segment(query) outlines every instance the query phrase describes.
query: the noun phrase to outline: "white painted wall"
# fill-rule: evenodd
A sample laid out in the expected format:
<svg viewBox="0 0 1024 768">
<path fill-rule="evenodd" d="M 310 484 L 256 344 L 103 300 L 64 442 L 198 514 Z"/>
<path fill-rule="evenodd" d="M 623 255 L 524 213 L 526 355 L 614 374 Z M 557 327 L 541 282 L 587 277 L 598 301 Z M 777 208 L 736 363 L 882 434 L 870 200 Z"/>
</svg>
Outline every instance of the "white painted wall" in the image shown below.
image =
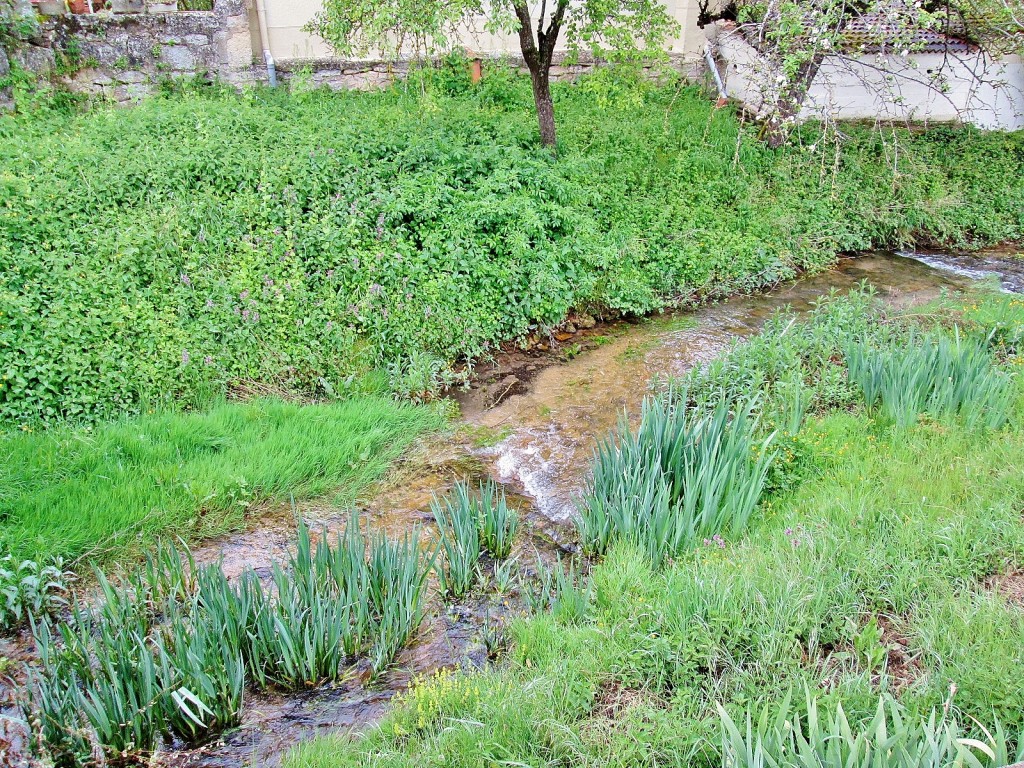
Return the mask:
<svg viewBox="0 0 1024 768">
<path fill-rule="evenodd" d="M 994 61 L 980 53 L 948 54 L 931 53 L 897 57 L 866 56 L 855 59 L 832 57 L 826 60 L 814 81 L 800 119 L 818 118 L 825 114 L 844 120 L 878 119 L 921 122 L 964 122 L 986 129 L 1016 130 L 1024 127 L 1024 61 L 1015 56 Z M 772 92 L 774 74 L 755 49 L 736 32 L 722 32 L 717 39 L 729 96 L 745 103 L 755 112 L 760 112 L 766 96 Z"/>
<path fill-rule="evenodd" d="M 303 31 L 302 27 L 314 16 L 321 6 L 320 0 L 266 0 L 266 20 L 271 51 L 275 59 L 282 60 L 330 58 L 335 57 L 332 50 L 321 38 Z M 697 0 L 666 0 L 666 5 L 680 24 L 682 34 L 672 43 L 671 52 L 695 59 L 701 54 L 705 40 L 704 32 L 697 27 L 698 7 Z M 462 45 L 484 55 L 512 54 L 519 55 L 518 35 L 505 35 L 497 36 L 485 33 L 481 22 L 476 29 L 466 29 Z"/>
</svg>

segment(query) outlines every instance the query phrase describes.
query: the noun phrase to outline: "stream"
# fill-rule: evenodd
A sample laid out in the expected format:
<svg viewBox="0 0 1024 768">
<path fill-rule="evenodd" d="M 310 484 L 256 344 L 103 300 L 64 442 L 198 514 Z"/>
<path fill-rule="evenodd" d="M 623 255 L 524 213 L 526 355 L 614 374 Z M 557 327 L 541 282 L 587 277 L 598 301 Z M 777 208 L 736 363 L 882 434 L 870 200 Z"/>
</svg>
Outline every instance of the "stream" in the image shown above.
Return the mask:
<svg viewBox="0 0 1024 768">
<path fill-rule="evenodd" d="M 818 298 L 834 289 L 843 293 L 867 280 L 885 300 L 903 306 L 933 299 L 943 290 L 962 290 L 979 279 L 998 280 L 1004 290 L 1024 292 L 1024 260 L 1007 250 L 982 257 L 928 253 L 874 253 L 841 260 L 834 269 L 793 281 L 764 294 L 741 296 L 686 312 L 668 313 L 641 321 L 602 324 L 553 337 L 535 350 L 511 352 L 475 372 L 478 383 L 467 392 L 452 393 L 461 408 L 463 425 L 447 439 L 420 446 L 359 506 L 371 527 L 397 535 L 417 523 L 431 530 L 430 499 L 463 478 L 473 482 L 489 477 L 501 484 L 522 521 L 515 555 L 521 572 L 530 575 L 539 559 L 550 563 L 560 551 L 572 551 L 573 498 L 581 492 L 595 441 L 612 431 L 623 412 L 636 413 L 652 379 L 677 375 L 724 352 L 735 341 L 757 332 L 769 316 L 786 305 L 807 312 Z M 173 744 L 156 756 L 159 766 L 275 766 L 292 744 L 332 731 L 354 733 L 371 726 L 386 712 L 391 696 L 405 689 L 413 678 L 446 667 L 482 667 L 490 657 L 480 631 L 486 624 L 499 625 L 522 606 L 512 591 L 500 596 L 492 589 L 447 608 L 434 601 L 415 641 L 401 652 L 392 670 L 369 687 L 357 668 L 348 682 L 300 694 L 251 694 L 246 699 L 242 725 L 203 747 L 175 750 Z M 263 575 L 287 556 L 299 515 L 315 530 L 341 531 L 348 512 L 321 501 L 264 510 L 248 529 L 195 545 L 197 562 L 220 561 L 230 577 L 250 566 Z M 16 746 L 22 737 L 8 718 L 18 717 L 0 684 L 0 755 L 6 738 Z M 19 644 L 0 638 L 0 654 L 18 658 Z"/>
</svg>

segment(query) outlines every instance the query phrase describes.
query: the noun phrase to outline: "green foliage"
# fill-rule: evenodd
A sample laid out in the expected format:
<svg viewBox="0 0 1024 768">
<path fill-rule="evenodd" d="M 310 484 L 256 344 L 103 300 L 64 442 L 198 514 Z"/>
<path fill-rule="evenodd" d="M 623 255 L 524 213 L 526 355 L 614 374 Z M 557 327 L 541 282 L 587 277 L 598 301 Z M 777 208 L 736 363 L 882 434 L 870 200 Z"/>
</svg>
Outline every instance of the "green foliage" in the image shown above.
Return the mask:
<svg viewBox="0 0 1024 768">
<path fill-rule="evenodd" d="M 994 368 L 987 341 L 961 336 L 958 329 L 954 339 L 945 337 L 918 339 L 912 334 L 904 345 L 873 349 L 862 342 L 851 344 L 845 351 L 850 380 L 858 385 L 870 410 L 876 410 L 900 426 L 912 425 L 923 412 L 936 417 L 961 414 L 970 426 L 983 425 L 992 429 L 1002 426 L 1008 418 L 1013 395 L 1008 375 Z"/>
<path fill-rule="evenodd" d="M 569 624 L 583 622 L 589 615 L 593 596 L 592 585 L 575 561 L 563 562 L 559 554 L 554 567 L 548 568 L 538 556 L 535 578 L 521 580 L 521 591 L 530 613 L 537 614 L 548 612 L 559 622 Z"/>
<path fill-rule="evenodd" d="M 639 427 L 634 433 L 624 419 L 616 437 L 599 444 L 595 456 L 592 479 L 579 508 L 578 527 L 584 551 L 593 554 L 605 553 L 614 540 L 624 539 L 638 544 L 656 566 L 694 545 L 699 538 L 742 535 L 759 500 L 776 453 L 772 445 L 775 434 L 756 440 L 755 402 L 732 403 L 723 399 L 709 408 L 687 409 L 687 398 L 665 397 L 644 399 Z"/>
<path fill-rule="evenodd" d="M 508 507 L 503 489 L 499 490 L 494 482 L 489 480 L 480 484 L 479 492 L 478 511 L 479 528 L 482 547 L 496 560 L 504 560 L 511 552 L 515 535 L 518 528 L 518 517 L 515 511 Z"/>
<path fill-rule="evenodd" d="M 335 492 L 346 502 L 379 476 L 412 440 L 425 431 L 440 427 L 444 419 L 436 409 L 399 404 L 381 397 L 356 396 L 344 401 L 312 406 L 264 399 L 244 404 L 223 403 L 198 412 L 152 414 L 84 429 L 55 429 L 44 432 L 22 431 L 0 435 L 0 547 L 18 558 L 44 559 L 50 556 L 99 558 L 143 544 L 168 530 L 186 538 L 208 535 L 242 525 L 247 508 L 262 501 L 295 499 Z"/>
<path fill-rule="evenodd" d="M 748 709 L 745 730 L 738 726 L 723 708 L 719 707 L 722 720 L 723 765 L 733 768 L 762 768 L 790 765 L 800 768 L 872 768 L 881 765 L 891 768 L 918 768 L 923 765 L 938 768 L 958 768 L 965 766 L 1000 768 L 1020 759 L 1024 751 L 1014 760 L 1009 740 L 999 724 L 981 740 L 975 738 L 951 717 L 933 710 L 927 718 L 916 718 L 890 696 L 883 696 L 871 721 L 860 727 L 850 723 L 840 703 L 832 712 L 820 712 L 818 701 L 808 689 L 805 716 L 791 703 L 790 693 L 778 703 L 765 706 L 757 718 Z"/>
<path fill-rule="evenodd" d="M 192 89 L 125 109 L 64 116 L 51 112 L 0 120 L 0 422 L 8 424 L 92 420 L 195 400 L 243 381 L 321 396 L 350 392 L 369 370 L 387 371 L 397 390 L 430 397 L 457 361 L 488 355 L 503 341 L 561 322 L 574 306 L 644 314 L 671 303 L 763 286 L 830 262 L 841 251 L 926 241 L 960 246 L 1023 237 L 1022 136 L 951 129 L 900 134 L 899 174 L 894 177 L 888 142 L 866 128 L 850 127 L 833 176 L 820 174 L 822 157 L 797 149 L 771 154 L 752 141 L 729 110 L 714 111 L 698 90 L 640 82 L 618 73 L 553 87 L 561 122 L 558 163 L 537 153 L 528 79 L 488 65 L 479 87 L 447 96 L 441 88 L 401 84 L 381 93 L 288 93 L 258 89 L 239 95 L 214 87 Z"/>
<path fill-rule="evenodd" d="M 441 498 L 432 498 L 431 509 L 439 530 L 440 552 L 445 556 L 435 564 L 442 591 L 458 599 L 469 591 L 475 582 L 478 574 L 478 563 L 483 551 L 487 551 L 495 560 L 502 560 L 510 554 L 518 526 L 518 516 L 508 507 L 503 490 L 499 490 L 492 480 L 482 481 L 475 493 L 464 480 L 457 482 L 451 493 Z"/>
<path fill-rule="evenodd" d="M 962 755 L 964 766 L 1006 764 L 1020 754 L 1024 714 L 1024 615 L 1013 593 L 999 594 L 988 578 L 1024 564 L 1024 531 L 1020 517 L 1024 489 L 1019 468 L 1024 461 L 1024 380 L 1013 376 L 1014 403 L 1006 427 L 995 431 L 971 430 L 962 419 L 924 420 L 905 429 L 871 417 L 863 408 L 812 409 L 798 435 L 815 454 L 819 470 L 762 507 L 761 521 L 744 535 L 685 550 L 662 568 L 654 568 L 642 546 L 620 541 L 582 578 L 538 565 L 534 586 L 521 589 L 533 612 L 510 626 L 513 643 L 502 667 L 420 683 L 364 738 L 326 737 L 302 745 L 284 760 L 287 768 L 361 766 L 414 768 L 444 756 L 445 765 L 648 765 L 713 768 L 729 765 L 726 754 L 771 765 L 835 765 L 833 755 L 860 757 L 890 739 L 894 764 L 946 764 Z M 900 346 L 911 323 L 963 325 L 963 317 L 999 317 L 1010 335 L 1017 333 L 1011 313 L 997 296 L 945 298 L 934 316 L 927 307 L 915 307 L 915 318 L 884 313 L 861 326 L 876 345 L 884 333 Z M 737 724 L 740 739 L 724 743 L 719 703 Z M 789 691 L 814 690 L 813 700 L 786 699 Z M 871 765 L 889 765 L 889 754 L 874 750 Z M 881 697 L 886 735 L 878 732 Z M 1002 367 L 1018 365 L 1014 356 L 999 360 Z M 989 337 L 979 321 L 978 338 Z"/>
<path fill-rule="evenodd" d="M 480 0 L 459 0 L 443 3 L 420 0 L 377 2 L 370 0 L 327 0 L 308 27 L 327 41 L 341 56 L 356 57 L 382 53 L 393 60 L 412 52 L 419 55 L 449 54 L 460 41 L 459 30 L 470 24 L 483 22 L 485 29 L 493 33 L 516 34 L 520 27 L 520 9 L 525 9 L 527 20 L 534 14 L 524 0 L 500 0 L 486 4 Z M 551 3 L 551 16 L 543 15 L 540 21 L 557 35 L 561 30 L 565 40 L 560 44 L 576 54 L 583 52 L 612 61 L 638 60 L 645 55 L 649 58 L 663 57 L 662 44 L 679 27 L 662 5 L 645 0 L 590 0 L 584 4 L 558 0 Z M 560 21 L 560 26 L 549 26 L 555 15 Z"/>
<path fill-rule="evenodd" d="M 192 744 L 240 722 L 244 686 L 298 688 L 339 679 L 356 659 L 367 655 L 375 673 L 384 669 L 413 634 L 422 620 L 430 558 L 422 554 L 415 529 L 399 542 L 363 534 L 356 514 L 332 547 L 324 533 L 314 549 L 307 528 L 300 524 L 296 551 L 284 567 L 276 567 L 269 587 L 250 569 L 233 585 L 217 564 L 197 568 L 188 551 L 162 545 L 118 586 L 97 570 L 102 601 L 94 610 L 75 608 L 71 621 L 59 623 L 56 638 L 47 622 L 33 626 L 40 657 L 39 670 L 33 672 L 21 706 L 37 737 L 36 748 L 59 765 L 91 765 L 98 753 L 108 760 L 140 760 L 153 752 L 161 737 L 174 735 Z"/>
<path fill-rule="evenodd" d="M 790 311 L 777 312 L 767 321 L 761 333 L 736 343 L 727 353 L 691 371 L 676 386 L 687 392 L 691 400 L 698 403 L 721 396 L 734 399 L 757 395 L 764 398 L 762 408 L 787 434 L 797 434 L 804 413 L 853 406 L 860 394 L 847 380 L 843 354 L 849 345 L 868 340 L 885 345 L 896 332 L 885 323 L 890 312 L 868 286 L 844 295 L 833 293 L 819 300 L 809 314 L 801 317 Z"/>
<path fill-rule="evenodd" d="M 478 506 L 466 482 L 457 482 L 452 493 L 440 499 L 436 497 L 431 502 L 432 513 L 439 530 L 439 550 L 445 557 L 437 563 L 437 572 L 442 591 L 455 598 L 465 595 L 475 583 L 478 563 L 481 553 L 481 545 L 479 529 Z"/>
<path fill-rule="evenodd" d="M 67 604 L 65 597 L 72 574 L 64 569 L 64 563 L 60 557 L 42 565 L 36 560 L 15 561 L 11 555 L 0 556 L 0 632 L 31 620 L 38 620 L 59 610 Z"/>
</svg>

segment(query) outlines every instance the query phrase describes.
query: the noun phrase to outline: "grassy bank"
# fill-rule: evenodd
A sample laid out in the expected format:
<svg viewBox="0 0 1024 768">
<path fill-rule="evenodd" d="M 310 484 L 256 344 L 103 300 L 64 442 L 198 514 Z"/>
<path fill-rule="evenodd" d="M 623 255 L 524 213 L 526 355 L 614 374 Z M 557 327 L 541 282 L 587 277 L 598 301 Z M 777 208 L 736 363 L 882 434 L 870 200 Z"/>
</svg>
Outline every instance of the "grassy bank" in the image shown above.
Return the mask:
<svg viewBox="0 0 1024 768">
<path fill-rule="evenodd" d="M 194 539 L 239 527 L 249 506 L 266 500 L 287 501 L 337 492 L 341 501 L 350 501 L 385 470 L 416 437 L 443 424 L 436 409 L 400 404 L 381 397 L 360 396 L 324 405 L 300 405 L 271 400 L 223 404 L 195 412 L 148 415 L 100 425 L 90 429 L 57 429 L 41 432 L 11 432 L 0 437 L 0 551 L 42 562 L 55 555 L 67 559 L 89 556 L 102 560 L 106 555 L 135 551 L 162 534 Z"/>
<path fill-rule="evenodd" d="M 191 91 L 124 110 L 3 119 L 0 131 L 0 421 L 14 424 L 103 418 L 220 390 L 241 379 L 317 393 L 344 391 L 355 372 L 386 371 L 395 390 L 415 395 L 435 388 L 458 358 L 474 358 L 529 330 L 560 323 L 572 308 L 640 313 L 701 293 L 752 288 L 828 262 L 841 250 L 924 242 L 968 246 L 1024 236 L 1024 137 L 939 128 L 923 133 L 880 134 L 850 126 L 839 148 L 808 131 L 795 146 L 775 153 L 763 149 L 729 110 L 715 111 L 696 89 L 638 83 L 611 69 L 555 91 L 562 143 L 557 162 L 538 150 L 528 81 L 492 67 L 479 87 L 470 87 L 461 71 L 443 71 L 424 83 L 377 93 Z"/>
<path fill-rule="evenodd" d="M 447 674 L 423 681 L 398 701 L 393 713 L 363 739 L 322 738 L 298 748 L 285 763 L 290 768 L 362 766 L 602 765 L 723 766 L 720 703 L 745 733 L 747 711 L 757 721 L 763 704 L 773 719 L 787 692 L 794 691 L 794 709 L 781 715 L 790 734 L 794 716 L 806 712 L 805 685 L 830 718 L 841 704 L 856 733 L 875 714 L 881 693 L 898 696 L 905 721 L 917 729 L 930 712 L 989 743 L 981 727 L 1001 723 L 1011 750 L 1001 761 L 972 746 L 981 765 L 1010 763 L 1024 723 L 1024 606 L 992 579 L 1024 564 L 1024 479 L 1024 383 L 1017 374 L 1024 303 L 999 298 L 896 317 L 864 295 L 824 306 L 806 326 L 785 318 L 687 382 L 689 398 L 729 385 L 761 391 L 766 430 L 778 426 L 778 462 L 787 470 L 776 475 L 745 532 L 713 536 L 682 549 L 663 568 L 652 568 L 647 552 L 622 535 L 594 567 L 586 590 L 514 625 L 510 652 L 503 667 L 474 674 Z M 969 422 L 971 403 L 943 413 L 934 397 L 925 404 L 936 411 L 905 427 L 878 403 L 867 408 L 861 388 L 847 385 L 843 352 L 859 344 L 878 350 L 899 350 L 912 326 L 921 349 L 958 336 L 985 341 L 997 365 L 985 375 L 1010 387 L 1009 422 L 994 430 Z M 794 367 L 810 416 L 797 431 L 786 429 L 784 386 L 792 386 Z M 863 760 L 789 758 L 797 765 L 869 765 Z M 926 764 L 889 746 L 892 765 Z M 731 765 L 771 765 L 748 756 Z"/>
</svg>

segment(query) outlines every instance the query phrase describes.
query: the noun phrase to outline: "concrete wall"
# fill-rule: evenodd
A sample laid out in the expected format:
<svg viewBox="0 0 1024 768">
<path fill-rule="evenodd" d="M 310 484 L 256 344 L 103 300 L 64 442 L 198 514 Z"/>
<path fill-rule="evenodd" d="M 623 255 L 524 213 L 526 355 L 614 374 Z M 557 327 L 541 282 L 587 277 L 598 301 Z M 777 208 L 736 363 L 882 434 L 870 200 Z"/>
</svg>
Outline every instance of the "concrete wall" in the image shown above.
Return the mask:
<svg viewBox="0 0 1024 768">
<path fill-rule="evenodd" d="M 333 50 L 321 39 L 302 30 L 303 26 L 309 22 L 321 7 L 321 0 L 266 0 L 266 21 L 271 52 L 276 59 L 286 62 L 294 60 L 317 60 L 333 58 Z M 680 24 L 682 32 L 672 45 L 671 52 L 683 58 L 696 59 L 701 53 L 705 39 L 703 32 L 697 27 L 698 9 L 697 0 L 666 0 L 667 7 Z M 466 29 L 462 41 L 464 46 L 484 55 L 519 54 L 518 36 L 512 35 L 492 35 L 484 31 L 482 22 Z"/>
<path fill-rule="evenodd" d="M 1024 128 L 1024 62 L 1015 56 L 995 61 L 979 52 L 954 54 L 930 53 L 911 54 L 907 57 L 890 56 L 830 57 L 823 64 L 812 86 L 800 115 L 801 119 L 818 119 L 825 116 L 841 120 L 890 120 L 914 122 L 963 122 L 987 129 L 1015 130 Z M 771 67 L 737 30 L 718 33 L 716 43 L 729 96 L 742 102 L 754 113 L 763 114 L 765 102 L 772 100 L 776 74 Z"/>
</svg>

